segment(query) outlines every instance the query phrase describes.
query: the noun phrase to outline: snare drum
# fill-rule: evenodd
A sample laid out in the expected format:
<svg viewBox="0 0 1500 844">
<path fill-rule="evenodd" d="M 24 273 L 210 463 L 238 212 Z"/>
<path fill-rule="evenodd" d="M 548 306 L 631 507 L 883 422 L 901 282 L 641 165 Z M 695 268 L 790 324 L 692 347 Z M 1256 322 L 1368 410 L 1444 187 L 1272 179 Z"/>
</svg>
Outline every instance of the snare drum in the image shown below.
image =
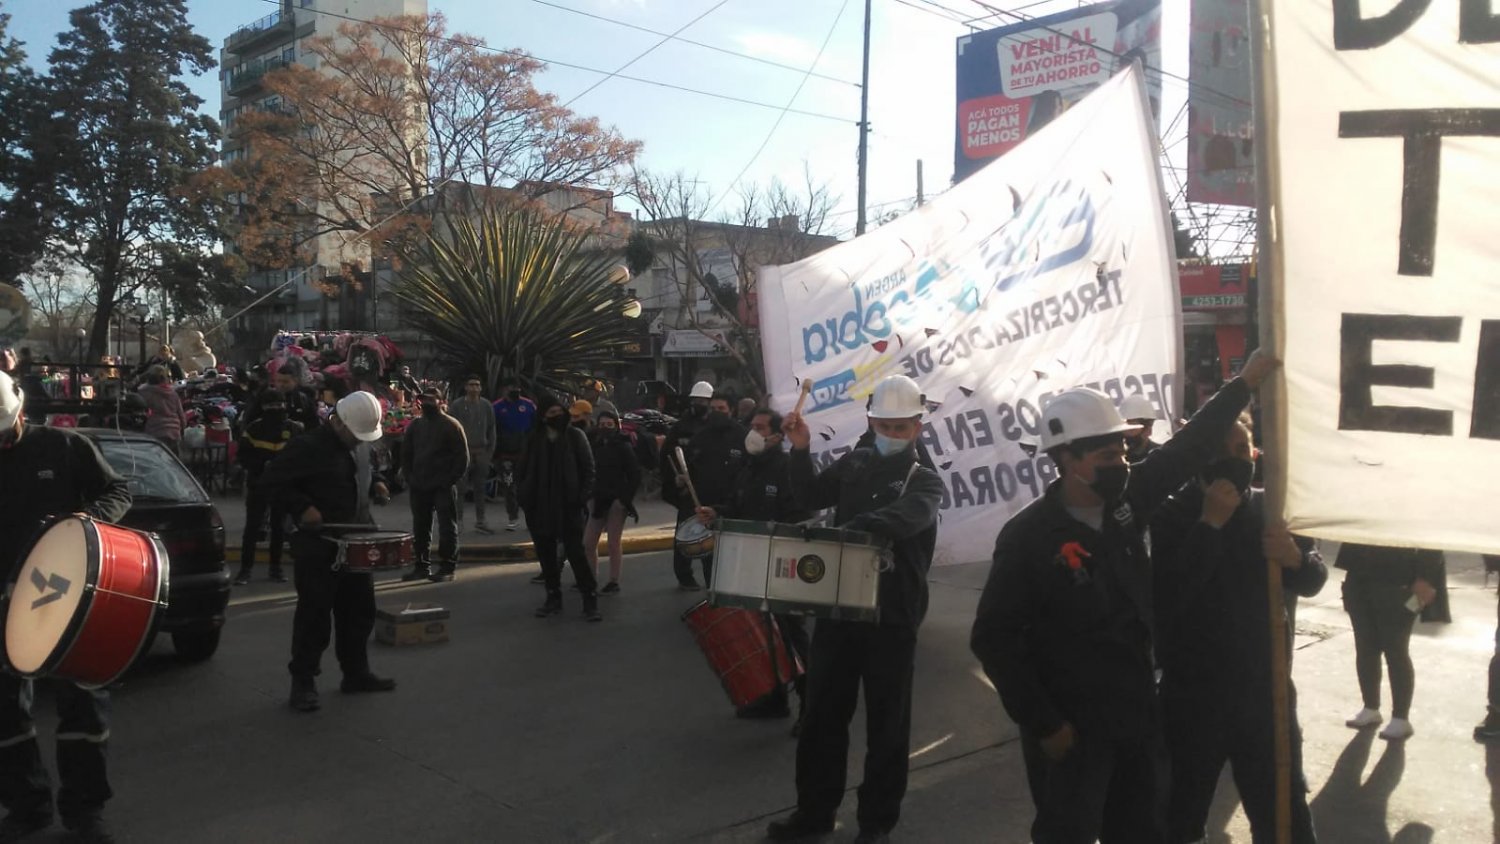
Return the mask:
<svg viewBox="0 0 1500 844">
<path fill-rule="evenodd" d="M 414 557 L 413 534 L 394 531 L 369 531 L 328 538 L 338 545 L 338 552 L 332 568 L 355 572 L 365 572 L 403 568 L 412 564 Z"/>
<path fill-rule="evenodd" d="M 692 630 L 695 640 L 735 707 L 746 706 L 802 674 L 805 670 L 788 646 L 773 618 L 743 609 L 714 607 L 704 600 L 683 614 L 682 618 Z"/>
<path fill-rule="evenodd" d="M 130 667 L 154 633 L 159 616 L 167 604 L 169 573 L 167 552 L 156 536 L 72 515 L 50 524 L 22 556 L 23 564 L 7 588 L 5 640 L 7 661 L 13 670 L 26 678 L 57 677 L 88 687 L 102 687 L 114 682 Z"/>
<path fill-rule="evenodd" d="M 862 621 L 878 621 L 879 576 L 892 565 L 888 542 L 868 533 L 790 524 L 721 520 L 717 537 L 719 545 L 710 600 L 717 606 L 736 606 L 772 612 Z"/>
<path fill-rule="evenodd" d="M 713 555 L 715 547 L 715 536 L 713 530 L 699 522 L 695 517 L 690 517 L 679 524 L 675 537 L 676 548 L 687 559 L 700 559 Z"/>
</svg>

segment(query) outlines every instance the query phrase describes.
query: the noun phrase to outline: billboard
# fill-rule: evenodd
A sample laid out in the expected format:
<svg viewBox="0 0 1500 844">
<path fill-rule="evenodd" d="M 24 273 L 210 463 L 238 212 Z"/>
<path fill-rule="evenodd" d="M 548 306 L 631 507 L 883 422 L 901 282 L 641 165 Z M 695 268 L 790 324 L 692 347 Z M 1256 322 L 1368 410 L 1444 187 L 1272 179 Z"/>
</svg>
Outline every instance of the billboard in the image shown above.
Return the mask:
<svg viewBox="0 0 1500 844">
<path fill-rule="evenodd" d="M 1148 68 L 1160 68 L 1161 0 L 1119 0 L 1084 7 L 962 37 L 957 40 L 957 110 L 954 181 L 962 180 L 1011 149 L 1111 77 L 1128 62 L 1141 57 Z M 1160 74 L 1147 73 L 1147 85 L 1153 116 L 1159 120 Z"/>
<path fill-rule="evenodd" d="M 1187 197 L 1189 201 L 1253 207 L 1255 203 L 1255 160 L 1252 97 L 1252 70 L 1248 0 L 1192 0 L 1189 46 L 1189 101 Z"/>
<path fill-rule="evenodd" d="M 1249 275 L 1247 264 L 1227 265 L 1188 265 L 1179 267 L 1179 282 L 1183 311 L 1205 311 L 1243 309 L 1246 305 L 1246 287 Z"/>
</svg>

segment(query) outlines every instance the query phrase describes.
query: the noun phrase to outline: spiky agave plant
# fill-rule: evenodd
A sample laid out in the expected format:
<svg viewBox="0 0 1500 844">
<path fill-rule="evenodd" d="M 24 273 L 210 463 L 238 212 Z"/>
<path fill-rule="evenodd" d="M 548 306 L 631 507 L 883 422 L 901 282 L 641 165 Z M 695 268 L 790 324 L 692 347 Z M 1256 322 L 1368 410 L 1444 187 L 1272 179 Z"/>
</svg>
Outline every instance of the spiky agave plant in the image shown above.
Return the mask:
<svg viewBox="0 0 1500 844">
<path fill-rule="evenodd" d="M 410 322 L 436 344 L 440 354 L 466 371 L 483 372 L 491 396 L 503 381 L 516 380 L 537 389 L 571 390 L 597 366 L 616 360 L 620 345 L 634 338 L 638 328 L 623 314 L 624 294 L 611 279 L 619 258 L 590 246 L 588 234 L 559 216 L 545 214 L 529 208 L 503 207 L 449 218 L 402 251 L 402 277 L 394 293 L 415 311 Z"/>
</svg>

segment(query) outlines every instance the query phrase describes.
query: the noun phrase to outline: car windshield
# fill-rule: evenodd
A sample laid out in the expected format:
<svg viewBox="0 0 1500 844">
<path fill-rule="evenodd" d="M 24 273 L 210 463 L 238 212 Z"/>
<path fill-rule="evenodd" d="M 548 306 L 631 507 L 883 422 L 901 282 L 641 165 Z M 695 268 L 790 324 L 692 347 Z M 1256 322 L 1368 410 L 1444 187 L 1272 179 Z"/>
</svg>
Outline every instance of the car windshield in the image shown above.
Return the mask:
<svg viewBox="0 0 1500 844">
<path fill-rule="evenodd" d="M 114 469 L 128 480 L 132 496 L 138 500 L 169 501 L 183 503 L 205 503 L 208 498 L 196 480 L 167 450 L 164 446 L 153 441 L 100 439 L 97 443 L 106 459 Z"/>
</svg>

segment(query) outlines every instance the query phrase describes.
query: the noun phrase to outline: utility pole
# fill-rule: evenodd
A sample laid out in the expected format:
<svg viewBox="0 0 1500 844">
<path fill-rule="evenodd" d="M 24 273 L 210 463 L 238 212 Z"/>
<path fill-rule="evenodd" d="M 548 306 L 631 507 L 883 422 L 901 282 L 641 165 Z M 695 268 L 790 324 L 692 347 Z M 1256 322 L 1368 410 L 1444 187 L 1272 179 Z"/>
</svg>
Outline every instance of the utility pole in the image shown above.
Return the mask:
<svg viewBox="0 0 1500 844">
<path fill-rule="evenodd" d="M 856 237 L 864 234 L 866 229 L 866 209 L 869 117 L 868 119 L 871 16 L 872 0 L 865 0 L 861 94 L 861 111 L 859 127 L 858 158 L 858 172 Z"/>
<path fill-rule="evenodd" d="M 916 206 L 920 209 L 924 204 L 923 160 L 918 159 L 916 163 Z"/>
</svg>

